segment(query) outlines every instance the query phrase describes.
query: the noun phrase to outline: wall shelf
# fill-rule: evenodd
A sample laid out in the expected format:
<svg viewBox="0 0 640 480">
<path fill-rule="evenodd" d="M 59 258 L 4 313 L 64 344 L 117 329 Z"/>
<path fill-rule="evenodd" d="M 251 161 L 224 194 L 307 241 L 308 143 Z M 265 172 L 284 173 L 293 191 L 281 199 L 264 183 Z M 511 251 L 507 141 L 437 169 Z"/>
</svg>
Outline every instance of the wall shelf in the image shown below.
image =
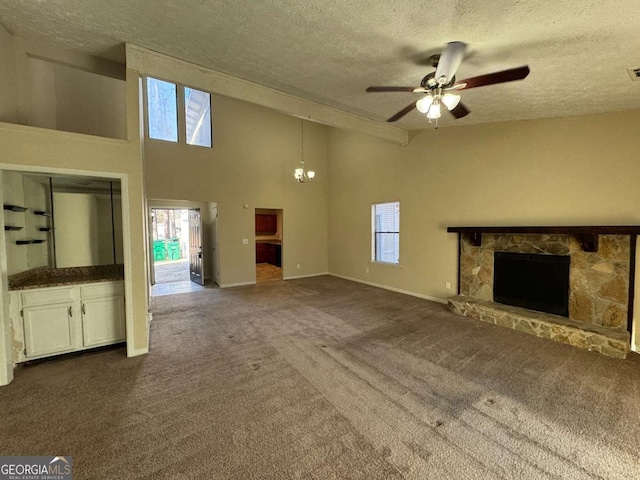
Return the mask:
<svg viewBox="0 0 640 480">
<path fill-rule="evenodd" d="M 23 229 L 23 227 L 21 226 L 17 226 L 5 225 L 4 228 L 5 231 L 18 231 Z"/>
<path fill-rule="evenodd" d="M 27 210 L 29 208 L 20 206 L 8 204 L 4 204 L 3 207 L 4 210 L 6 210 L 14 212 L 23 212 Z"/>
<path fill-rule="evenodd" d="M 33 239 L 31 240 L 17 240 L 15 241 L 16 245 L 20 245 L 39 244 L 43 243 L 47 240 L 41 239 Z"/>
</svg>

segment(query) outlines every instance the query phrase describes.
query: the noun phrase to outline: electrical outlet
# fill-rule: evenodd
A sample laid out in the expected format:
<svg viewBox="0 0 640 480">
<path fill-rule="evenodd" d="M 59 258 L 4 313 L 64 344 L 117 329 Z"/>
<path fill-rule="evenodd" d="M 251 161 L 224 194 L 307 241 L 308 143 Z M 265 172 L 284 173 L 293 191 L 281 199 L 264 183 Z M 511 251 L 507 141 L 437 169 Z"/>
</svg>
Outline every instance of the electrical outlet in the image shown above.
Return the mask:
<svg viewBox="0 0 640 480">
<path fill-rule="evenodd" d="M 445 288 L 448 290 L 452 289 L 451 288 L 451 282 L 447 281 L 446 283 L 445 281 Z"/>
<path fill-rule="evenodd" d="M 365 273 L 368 274 L 369 274 L 369 268 L 367 268 L 369 267 L 365 268 Z"/>
<path fill-rule="evenodd" d="M 299 269 L 301 268 L 301 265 L 299 264 L 297 264 L 296 268 Z"/>
<path fill-rule="evenodd" d="M 248 239 L 243 239 L 242 242 L 244 245 L 248 245 L 249 241 L 248 243 Z"/>
</svg>

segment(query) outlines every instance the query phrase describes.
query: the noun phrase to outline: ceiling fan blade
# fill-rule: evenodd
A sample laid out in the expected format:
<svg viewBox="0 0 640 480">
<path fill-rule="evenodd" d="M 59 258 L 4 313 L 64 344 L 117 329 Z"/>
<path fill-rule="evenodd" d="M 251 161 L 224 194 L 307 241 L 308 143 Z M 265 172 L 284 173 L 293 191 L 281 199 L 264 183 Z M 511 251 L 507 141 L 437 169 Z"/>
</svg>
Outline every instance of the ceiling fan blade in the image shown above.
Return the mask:
<svg viewBox="0 0 640 480">
<path fill-rule="evenodd" d="M 398 112 L 387 120 L 387 122 L 394 122 L 398 120 L 403 117 L 414 109 L 415 107 L 416 102 L 412 102 L 406 107 Z"/>
<path fill-rule="evenodd" d="M 393 86 L 371 86 L 366 89 L 366 92 L 413 92 L 417 87 Z"/>
<path fill-rule="evenodd" d="M 530 71 L 529 66 L 524 66 L 516 68 L 501 71 L 462 80 L 453 85 L 466 84 L 466 86 L 457 88 L 458 90 L 474 88 L 489 85 L 502 83 L 519 80 L 526 78 Z"/>
<path fill-rule="evenodd" d="M 459 102 L 456 107 L 449 111 L 457 120 L 464 117 L 470 113 L 470 112 L 463 104 Z"/>
<path fill-rule="evenodd" d="M 449 83 L 453 78 L 463 59 L 466 47 L 465 43 L 456 41 L 448 43 L 440 57 L 436 70 L 435 79 L 437 81 L 443 77 L 445 78 L 444 84 Z"/>
</svg>

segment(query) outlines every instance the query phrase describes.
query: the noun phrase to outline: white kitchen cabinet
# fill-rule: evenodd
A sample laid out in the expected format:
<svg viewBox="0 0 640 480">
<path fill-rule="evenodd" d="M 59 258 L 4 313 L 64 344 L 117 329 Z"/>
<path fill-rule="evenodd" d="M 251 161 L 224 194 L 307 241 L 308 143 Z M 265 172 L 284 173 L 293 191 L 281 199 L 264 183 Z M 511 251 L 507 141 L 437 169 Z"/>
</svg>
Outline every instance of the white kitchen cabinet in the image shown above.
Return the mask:
<svg viewBox="0 0 640 480">
<path fill-rule="evenodd" d="M 75 346 L 75 321 L 73 317 L 73 303 L 63 303 L 54 305 L 42 305 L 23 308 L 24 336 L 25 354 L 27 358 L 31 358 L 72 351 Z"/>
<path fill-rule="evenodd" d="M 10 292 L 10 314 L 14 331 L 14 362 L 19 363 L 28 360 L 122 342 L 126 339 L 124 286 L 122 281 L 113 281 L 58 287 L 43 288 Z"/>
<path fill-rule="evenodd" d="M 83 343 L 85 347 L 102 345 L 110 343 L 114 343 L 125 340 L 125 321 L 124 296 L 117 296 L 111 297 L 82 300 L 82 309 Z"/>
<path fill-rule="evenodd" d="M 120 342 L 125 340 L 125 312 L 123 282 L 107 282 L 81 286 L 80 295 L 82 306 L 83 346 L 88 347 Z"/>
</svg>

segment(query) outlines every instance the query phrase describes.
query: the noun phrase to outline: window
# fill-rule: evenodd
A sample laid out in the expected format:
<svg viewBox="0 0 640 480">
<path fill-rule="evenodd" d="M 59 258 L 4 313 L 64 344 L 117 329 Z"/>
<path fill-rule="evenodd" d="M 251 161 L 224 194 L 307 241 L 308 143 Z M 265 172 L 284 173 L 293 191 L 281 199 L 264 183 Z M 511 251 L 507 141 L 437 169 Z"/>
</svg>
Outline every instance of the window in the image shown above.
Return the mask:
<svg viewBox="0 0 640 480">
<path fill-rule="evenodd" d="M 399 265 L 399 211 L 400 207 L 399 202 L 373 204 L 372 209 L 372 261 Z"/>
<path fill-rule="evenodd" d="M 185 104 L 186 132 L 187 144 L 202 146 L 211 147 L 212 143 L 211 138 L 210 94 L 187 87 L 184 88 Z"/>
<path fill-rule="evenodd" d="M 208 147 L 212 147 L 211 110 L 211 94 L 180 85 L 148 77 L 146 82 L 147 100 L 148 136 L 153 139 L 186 143 L 192 145 Z"/>
<path fill-rule="evenodd" d="M 177 91 L 177 87 L 175 84 L 151 78 L 147 78 L 147 99 L 148 121 L 148 133 L 150 138 L 174 142 L 178 141 Z"/>
</svg>

